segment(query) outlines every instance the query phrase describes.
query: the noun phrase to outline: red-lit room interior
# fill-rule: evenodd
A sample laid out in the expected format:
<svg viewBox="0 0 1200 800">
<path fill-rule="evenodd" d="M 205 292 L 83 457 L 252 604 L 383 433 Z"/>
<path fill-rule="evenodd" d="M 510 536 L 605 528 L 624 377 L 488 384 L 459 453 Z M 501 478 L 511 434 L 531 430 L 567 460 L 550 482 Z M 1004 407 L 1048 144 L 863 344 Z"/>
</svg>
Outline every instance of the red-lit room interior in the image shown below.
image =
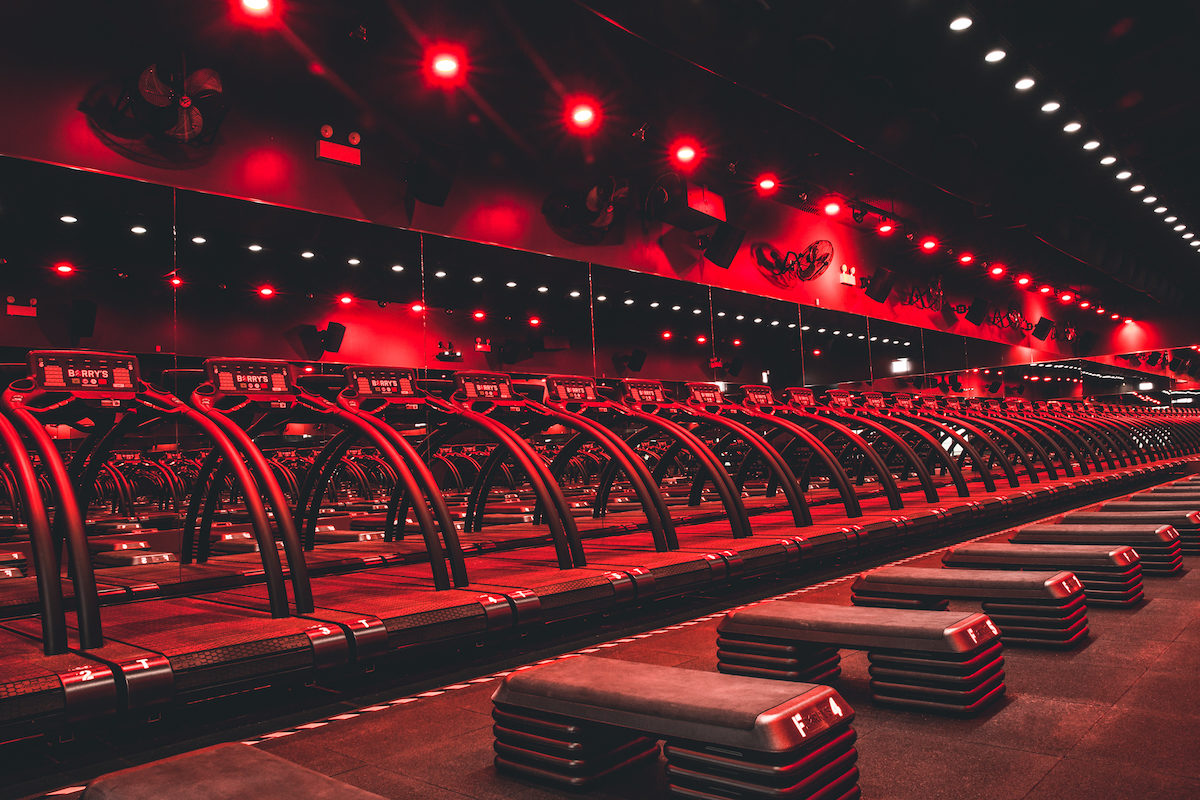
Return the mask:
<svg viewBox="0 0 1200 800">
<path fill-rule="evenodd" d="M 0 593 L 0 748 L 3 797 L 325 797 L 1062 798 L 1200 796 L 1200 700 L 1193 686 L 1200 650 L 1200 483 L 1199 217 L 1196 8 L 1099 2 L 708 1 L 242 0 L 60 4 L 10 0 L 0 11 Z"/>
</svg>

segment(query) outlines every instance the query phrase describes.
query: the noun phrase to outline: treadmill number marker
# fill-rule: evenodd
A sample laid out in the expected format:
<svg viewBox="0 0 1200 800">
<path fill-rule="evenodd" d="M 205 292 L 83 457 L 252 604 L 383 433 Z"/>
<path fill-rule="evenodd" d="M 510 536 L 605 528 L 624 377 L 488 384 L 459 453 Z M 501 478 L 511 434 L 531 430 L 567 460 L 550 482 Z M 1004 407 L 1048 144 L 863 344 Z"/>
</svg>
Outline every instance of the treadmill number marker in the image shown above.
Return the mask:
<svg viewBox="0 0 1200 800">
<path fill-rule="evenodd" d="M 972 640 L 973 643 L 978 644 L 978 638 L 976 633 L 973 628 L 968 628 L 967 631 L 968 634 Z"/>
<path fill-rule="evenodd" d="M 830 710 L 831 712 L 839 717 L 843 717 L 844 713 L 834 698 L 829 698 Z"/>
<path fill-rule="evenodd" d="M 986 623 L 987 627 L 993 634 L 997 635 L 1001 634 L 998 629 L 993 622 L 989 619 Z"/>
<path fill-rule="evenodd" d="M 798 712 L 791 717 L 791 720 L 795 726 L 802 738 L 806 738 L 808 734 L 806 728 L 804 720 L 801 712 Z"/>
<path fill-rule="evenodd" d="M 149 659 L 144 658 L 139 658 L 141 659 L 136 659 L 134 663 L 138 665 L 144 670 L 150 669 Z"/>
<path fill-rule="evenodd" d="M 84 682 L 94 680 L 95 676 L 93 670 L 88 668 L 83 668 L 78 671 L 78 677 L 79 681 Z"/>
</svg>

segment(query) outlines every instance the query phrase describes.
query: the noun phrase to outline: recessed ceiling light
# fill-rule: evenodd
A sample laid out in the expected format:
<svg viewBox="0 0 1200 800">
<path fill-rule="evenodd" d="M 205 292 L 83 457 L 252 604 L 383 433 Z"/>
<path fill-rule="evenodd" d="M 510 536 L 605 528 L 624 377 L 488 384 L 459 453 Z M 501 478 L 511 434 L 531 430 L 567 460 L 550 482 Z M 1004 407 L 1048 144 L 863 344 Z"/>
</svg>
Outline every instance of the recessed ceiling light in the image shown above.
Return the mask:
<svg viewBox="0 0 1200 800">
<path fill-rule="evenodd" d="M 515 288 L 517 285 L 517 283 L 512 281 L 508 281 L 505 285 L 509 288 Z"/>
<path fill-rule="evenodd" d="M 629 306 L 633 305 L 635 301 L 631 298 L 627 298 L 623 301 L 626 306 Z"/>
<path fill-rule="evenodd" d="M 985 61 L 989 63 L 996 63 L 1003 60 L 1006 56 L 1006 52 L 1001 49 L 995 49 L 988 52 L 985 56 Z"/>
<path fill-rule="evenodd" d="M 1051 101 L 1046 103 L 1041 106 L 1041 110 L 1046 113 L 1053 113 L 1061 108 L 1061 104 L 1056 101 Z"/>
<path fill-rule="evenodd" d="M 309 259 L 315 257 L 315 253 L 311 251 L 304 251 L 300 254 L 302 258 Z"/>
<path fill-rule="evenodd" d="M 1162 214 L 1167 211 L 1167 207 L 1163 206 L 1159 206 L 1154 209 L 1154 213 L 1158 214 Z"/>
<path fill-rule="evenodd" d="M 802 330 L 800 331 L 808 331 L 811 329 L 809 325 L 802 325 L 800 329 Z"/>
<path fill-rule="evenodd" d="M 136 225 L 130 228 L 131 232 L 138 235 L 144 234 L 148 231 L 144 226 Z"/>
<path fill-rule="evenodd" d="M 1173 230 L 1177 232 L 1182 231 L 1186 229 L 1186 225 L 1181 224 L 1174 226 Z"/>
<path fill-rule="evenodd" d="M 1100 164 L 1106 166 L 1114 164 L 1117 160 L 1115 156 L 1109 155 L 1100 159 Z"/>
<path fill-rule="evenodd" d="M 1143 198 L 1142 201 L 1145 204 L 1150 204 L 1156 202 L 1158 198 L 1152 195 L 1148 195 Z"/>
<path fill-rule="evenodd" d="M 261 245 L 256 244 L 252 244 L 247 247 L 252 252 L 259 252 L 263 249 Z"/>
<path fill-rule="evenodd" d="M 346 262 L 352 266 L 357 266 L 362 262 L 357 258 L 351 258 Z"/>
<path fill-rule="evenodd" d="M 192 237 L 191 241 L 196 244 L 203 244 L 207 241 L 205 237 L 201 236 Z"/>
<path fill-rule="evenodd" d="M 72 224 L 77 222 L 78 220 L 77 218 L 71 215 L 64 215 L 60 217 L 60 221 L 64 223 Z"/>
<path fill-rule="evenodd" d="M 1127 180 L 1133 175 L 1129 170 L 1124 170 L 1116 173 L 1115 178 L 1119 180 Z"/>
<path fill-rule="evenodd" d="M 740 314 L 734 318 L 738 321 L 743 321 L 745 318 L 745 316 Z"/>
<path fill-rule="evenodd" d="M 1177 221 L 1178 217 L 1174 215 L 1164 217 L 1164 222 L 1169 223 L 1173 223 Z"/>
<path fill-rule="evenodd" d="M 1130 187 L 1130 191 L 1134 193 L 1138 193 L 1144 191 L 1146 187 L 1142 184 L 1135 184 Z"/>
<path fill-rule="evenodd" d="M 693 309 L 693 313 L 694 315 L 698 315 L 702 313 L 701 309 Z M 755 320 L 758 321 L 762 321 L 760 320 Z"/>
<path fill-rule="evenodd" d="M 581 296 L 581 294 L 578 290 L 574 290 L 569 293 L 570 298 L 577 298 Z"/>
<path fill-rule="evenodd" d="M 1025 91 L 1031 89 L 1035 84 L 1035 80 L 1031 77 L 1027 76 L 1017 80 L 1013 87 L 1020 91 Z"/>
<path fill-rule="evenodd" d="M 954 19 L 949 23 L 949 27 L 952 31 L 959 32 L 969 29 L 973 24 L 973 20 L 969 17 L 961 16 Z"/>
<path fill-rule="evenodd" d="M 1082 146 L 1085 150 L 1089 151 L 1097 149 L 1100 147 L 1100 142 L 1096 140 L 1089 140 Z"/>
<path fill-rule="evenodd" d="M 391 266 L 391 271 L 398 273 L 404 271 L 404 266 L 399 264 L 395 264 Z"/>
<path fill-rule="evenodd" d="M 607 300 L 607 299 L 606 295 L 601 294 L 596 296 L 596 300 L 599 302 L 603 302 Z"/>
<path fill-rule="evenodd" d="M 473 283 L 482 283 L 484 279 L 480 276 L 473 276 L 471 280 L 472 280 Z"/>
<path fill-rule="evenodd" d="M 440 279 L 441 278 L 445 278 L 447 274 L 445 271 L 439 270 L 434 273 L 434 276 Z"/>
<path fill-rule="evenodd" d="M 653 301 L 649 304 L 650 308 L 658 308 L 660 305 L 659 301 Z"/>
<path fill-rule="evenodd" d="M 1200 240 L 1194 240 L 1189 243 L 1192 247 L 1200 246 Z"/>
<path fill-rule="evenodd" d="M 1063 131 L 1069 133 L 1073 133 L 1079 131 L 1082 127 L 1082 123 L 1076 121 L 1072 121 L 1063 126 Z"/>
<path fill-rule="evenodd" d="M 549 291 L 548 287 L 544 286 L 540 286 L 536 288 L 539 293 L 545 293 Z"/>
<path fill-rule="evenodd" d="M 672 311 L 676 311 L 677 312 L 681 310 L 681 306 L 679 305 L 673 305 L 671 308 Z"/>
<path fill-rule="evenodd" d="M 1186 240 L 1194 238 L 1195 234 L 1191 232 L 1187 232 L 1182 235 L 1182 238 Z"/>
</svg>

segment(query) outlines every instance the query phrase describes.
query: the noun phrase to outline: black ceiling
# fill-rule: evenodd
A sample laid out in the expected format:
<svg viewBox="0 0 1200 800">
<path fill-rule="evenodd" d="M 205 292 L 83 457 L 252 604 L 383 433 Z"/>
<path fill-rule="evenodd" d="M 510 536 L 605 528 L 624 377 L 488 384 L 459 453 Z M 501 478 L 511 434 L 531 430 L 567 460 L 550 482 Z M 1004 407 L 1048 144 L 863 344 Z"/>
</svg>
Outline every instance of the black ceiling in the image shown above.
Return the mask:
<svg viewBox="0 0 1200 800">
<path fill-rule="evenodd" d="M 4 24 L 18 47 L 57 47 L 64 61 L 92 62 L 99 51 L 133 71 L 143 67 L 148 51 L 220 67 L 235 107 L 310 109 L 314 123 L 334 118 L 387 135 L 413 155 L 435 144 L 477 159 L 555 177 L 644 171 L 661 159 L 665 142 L 683 131 L 697 135 L 708 149 L 703 178 L 736 192 L 761 168 L 778 172 L 792 191 L 832 190 L 885 208 L 957 246 L 1031 270 L 1104 300 L 1135 289 L 1156 303 L 1173 304 L 1195 297 L 1200 256 L 1127 188 L 1140 179 L 1186 224 L 1200 224 L 1200 163 L 1192 149 L 1200 119 L 1192 86 L 1200 58 L 1189 40 L 1200 10 L 1189 4 L 1011 0 L 981 0 L 972 7 L 946 2 L 855 0 L 534 0 L 518 3 L 478 0 L 281 0 L 291 36 L 268 35 L 229 24 L 229 0 L 140 2 L 81 5 L 67 18 L 44 3 L 6 3 Z M 471 60 L 470 92 L 430 93 L 419 80 L 422 41 L 462 41 Z M 591 93 L 605 102 L 602 132 L 585 143 L 563 134 L 559 120 L 562 91 Z M 963 12 L 975 19 L 971 29 L 955 34 L 947 23 Z M 1026 73 L 1038 78 L 1035 89 L 1018 93 L 1012 83 Z M 998 64 L 984 64 L 983 53 L 999 45 L 1009 54 Z M 1060 126 L 1075 117 L 1086 126 L 1069 137 Z M 1038 110 L 1051 97 L 1064 103 L 1053 116 Z M 1086 153 L 1079 145 L 1094 135 L 1104 146 Z M 1136 176 L 1123 184 L 1112 178 L 1123 167 Z M 1097 163 L 1108 152 L 1120 158 L 1111 168 Z"/>
</svg>

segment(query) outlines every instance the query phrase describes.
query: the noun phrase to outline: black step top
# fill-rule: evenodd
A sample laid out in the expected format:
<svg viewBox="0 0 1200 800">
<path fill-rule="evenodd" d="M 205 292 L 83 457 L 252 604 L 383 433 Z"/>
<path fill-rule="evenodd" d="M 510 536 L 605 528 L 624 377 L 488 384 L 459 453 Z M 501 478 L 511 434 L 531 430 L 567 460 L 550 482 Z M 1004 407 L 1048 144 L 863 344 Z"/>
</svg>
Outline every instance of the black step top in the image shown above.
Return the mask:
<svg viewBox="0 0 1200 800">
<path fill-rule="evenodd" d="M 951 549 L 943 556 L 943 563 L 951 567 L 966 564 L 1014 564 L 1022 566 L 1041 566 L 1048 569 L 1096 568 L 1118 567 L 1124 569 L 1140 560 L 1136 552 L 1127 545 L 1091 544 L 1066 545 L 1052 544 L 976 543 L 958 546 Z"/>
<path fill-rule="evenodd" d="M 979 597 L 992 599 L 1064 600 L 1082 591 L 1082 584 L 1073 573 L 1066 571 L 1025 571 L 962 569 L 913 567 L 883 567 L 860 575 L 852 586 L 854 592 L 881 592 L 939 597 Z"/>
</svg>

